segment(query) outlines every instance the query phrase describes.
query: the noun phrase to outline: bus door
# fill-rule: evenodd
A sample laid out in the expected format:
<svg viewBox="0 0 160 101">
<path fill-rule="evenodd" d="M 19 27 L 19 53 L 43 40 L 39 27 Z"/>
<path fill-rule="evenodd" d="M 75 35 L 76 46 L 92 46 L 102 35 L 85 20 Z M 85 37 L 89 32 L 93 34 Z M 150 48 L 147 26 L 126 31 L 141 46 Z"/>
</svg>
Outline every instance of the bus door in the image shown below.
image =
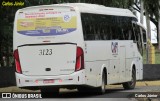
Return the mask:
<svg viewBox="0 0 160 101">
<path fill-rule="evenodd" d="M 119 54 L 118 45 L 119 43 L 117 41 L 113 41 L 112 43 L 111 41 L 111 56 L 112 54 L 110 64 L 110 68 L 109 72 L 111 72 L 110 76 L 112 80 L 111 79 L 111 83 L 118 83 L 119 81 L 119 65 L 118 52 Z"/>
</svg>

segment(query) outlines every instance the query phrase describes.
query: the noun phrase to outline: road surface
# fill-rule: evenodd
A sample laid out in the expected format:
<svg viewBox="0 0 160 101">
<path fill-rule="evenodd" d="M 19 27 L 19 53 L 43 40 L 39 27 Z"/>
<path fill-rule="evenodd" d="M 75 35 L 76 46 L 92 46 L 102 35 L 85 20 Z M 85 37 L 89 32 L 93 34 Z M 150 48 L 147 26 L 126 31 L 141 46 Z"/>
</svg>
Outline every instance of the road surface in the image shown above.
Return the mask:
<svg viewBox="0 0 160 101">
<path fill-rule="evenodd" d="M 54 96 L 51 98 L 35 99 L 22 99 L 25 101 L 47 101 L 45 100 L 50 101 L 63 101 L 61 100 L 66 101 L 98 101 L 96 100 L 103 101 L 160 101 L 160 86 L 139 86 L 137 87 L 133 90 L 124 90 L 123 87 L 110 88 L 106 89 L 106 93 L 103 95 L 98 95 L 94 93 L 80 93 L 76 90 L 65 91 L 61 92 L 58 96 L 54 97 Z M 145 97 L 142 95 L 149 95 L 147 94 L 153 95 L 157 95 L 157 97 L 154 96 L 150 97 Z M 18 100 L 16 99 L 6 99 L 12 101 L 14 100 Z M 5 99 L 0 99 L 1 100 L 7 100 Z M 21 98 L 20 100 L 22 100 Z"/>
</svg>

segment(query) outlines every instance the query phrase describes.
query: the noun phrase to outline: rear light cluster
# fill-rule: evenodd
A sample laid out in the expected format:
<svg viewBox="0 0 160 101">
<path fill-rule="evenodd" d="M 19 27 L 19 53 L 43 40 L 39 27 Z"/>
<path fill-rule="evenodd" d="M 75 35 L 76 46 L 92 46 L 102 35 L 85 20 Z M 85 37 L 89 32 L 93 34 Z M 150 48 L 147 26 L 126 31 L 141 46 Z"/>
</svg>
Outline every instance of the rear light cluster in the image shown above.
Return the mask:
<svg viewBox="0 0 160 101">
<path fill-rule="evenodd" d="M 16 72 L 18 73 L 22 73 L 21 68 L 19 57 L 18 49 L 17 48 L 14 52 L 15 63 L 16 67 Z"/>
<path fill-rule="evenodd" d="M 75 71 L 78 71 L 84 69 L 84 53 L 82 48 L 81 47 L 77 47 L 76 60 L 76 64 Z"/>
</svg>

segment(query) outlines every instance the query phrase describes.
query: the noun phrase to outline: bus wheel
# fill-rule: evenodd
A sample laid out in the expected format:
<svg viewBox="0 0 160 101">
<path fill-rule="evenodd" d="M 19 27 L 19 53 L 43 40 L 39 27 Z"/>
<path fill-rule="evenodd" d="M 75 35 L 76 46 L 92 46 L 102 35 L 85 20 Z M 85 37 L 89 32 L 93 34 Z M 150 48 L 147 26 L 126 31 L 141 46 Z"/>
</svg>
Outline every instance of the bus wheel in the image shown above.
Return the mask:
<svg viewBox="0 0 160 101">
<path fill-rule="evenodd" d="M 42 98 L 48 98 L 57 97 L 57 96 L 59 93 L 59 88 L 42 88 L 41 91 Z"/>
<path fill-rule="evenodd" d="M 130 90 L 128 89 L 134 89 L 136 84 L 136 70 L 134 68 L 132 71 L 132 78 L 130 82 L 123 83 L 123 85 L 124 89 Z"/>
<path fill-rule="evenodd" d="M 102 83 L 100 87 L 98 89 L 98 93 L 100 94 L 104 94 L 106 89 L 106 76 L 104 71 L 103 70 L 102 79 Z"/>
</svg>

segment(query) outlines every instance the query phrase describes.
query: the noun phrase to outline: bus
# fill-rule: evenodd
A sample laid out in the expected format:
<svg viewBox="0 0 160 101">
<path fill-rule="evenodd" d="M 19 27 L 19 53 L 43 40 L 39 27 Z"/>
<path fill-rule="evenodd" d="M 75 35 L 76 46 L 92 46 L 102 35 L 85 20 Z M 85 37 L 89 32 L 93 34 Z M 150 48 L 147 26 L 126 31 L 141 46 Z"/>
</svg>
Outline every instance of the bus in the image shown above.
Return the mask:
<svg viewBox="0 0 160 101">
<path fill-rule="evenodd" d="M 147 38 L 148 40 L 147 35 L 147 33 L 146 28 L 140 23 L 135 24 L 137 25 L 137 30 L 138 32 L 137 33 L 141 34 L 142 38 L 143 45 L 142 43 L 143 46 L 142 46 L 144 50 L 147 46 L 146 47 L 147 42 Z"/>
<path fill-rule="evenodd" d="M 142 33 L 138 30 L 140 30 L 137 23 L 137 19 L 132 12 L 127 9 L 113 8 L 100 5 L 93 4 L 79 3 L 68 3 L 66 4 L 61 4 L 43 5 L 23 8 L 18 10 L 15 15 L 13 37 L 13 48 L 16 67 L 15 76 L 16 74 L 16 82 L 18 87 L 28 89 L 34 89 L 32 90 L 40 89 L 42 96 L 50 92 L 53 94 L 57 94 L 60 88 L 64 88 L 73 89 L 77 88 L 81 92 L 85 92 L 89 90 L 93 90 L 101 94 L 104 94 L 106 89 L 106 85 L 113 84 L 122 84 L 125 89 L 134 89 L 136 84 L 136 80 L 143 80 L 143 65 L 142 54 L 143 50 Z"/>
</svg>

